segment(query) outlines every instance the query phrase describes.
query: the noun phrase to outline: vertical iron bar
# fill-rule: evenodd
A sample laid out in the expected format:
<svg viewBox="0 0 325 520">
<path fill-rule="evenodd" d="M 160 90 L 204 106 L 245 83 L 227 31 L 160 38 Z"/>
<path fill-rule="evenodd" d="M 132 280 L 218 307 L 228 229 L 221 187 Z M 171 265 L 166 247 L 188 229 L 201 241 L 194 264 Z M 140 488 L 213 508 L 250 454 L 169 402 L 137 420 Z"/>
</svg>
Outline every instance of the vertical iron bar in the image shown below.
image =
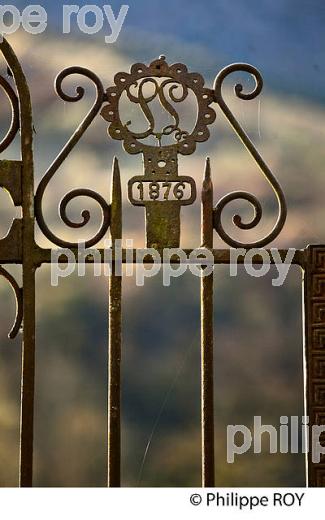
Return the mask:
<svg viewBox="0 0 325 520">
<path fill-rule="evenodd" d="M 213 272 L 207 276 L 201 277 L 201 417 L 202 439 L 202 487 L 213 487 L 215 482 L 214 453 L 214 416 L 213 351 Z M 213 248 L 213 188 L 211 177 L 210 161 L 208 157 L 206 163 L 205 174 L 202 187 L 202 201 L 201 232 L 202 246 L 208 248 Z"/>
<path fill-rule="evenodd" d="M 35 269 L 33 256 L 34 242 L 34 192 L 32 140 L 33 136 L 32 123 L 32 110 L 28 87 L 22 71 L 18 64 L 17 79 L 21 85 L 20 96 L 21 139 L 22 155 L 22 190 L 23 202 L 22 206 L 23 222 L 23 331 L 22 358 L 21 401 L 20 448 L 20 487 L 31 487 L 33 482 L 33 448 L 34 426 L 34 402 L 35 380 Z"/>
<path fill-rule="evenodd" d="M 33 482 L 33 448 L 34 426 L 34 402 L 35 380 L 35 270 L 33 266 L 28 266 L 29 262 L 24 262 L 23 269 L 23 310 L 24 314 L 23 325 L 22 366 L 21 393 L 21 413 L 20 436 L 20 487 L 31 487 Z"/>
<path fill-rule="evenodd" d="M 111 275 L 109 281 L 109 358 L 108 381 L 109 388 L 108 401 L 108 487 L 120 487 L 121 481 L 121 448 L 120 386 L 121 352 L 121 304 L 122 282 L 122 273 L 117 271 L 121 268 L 113 260 Z M 117 240 L 122 240 L 122 204 L 120 174 L 118 160 L 114 158 L 113 168 L 111 198 L 111 226 L 110 224 L 113 253 L 115 260 L 114 248 Z"/>
<path fill-rule="evenodd" d="M 305 266 L 304 279 L 304 313 L 305 335 L 304 347 L 305 351 L 305 402 L 306 414 L 309 418 L 308 431 L 307 474 L 307 487 L 325 487 L 325 456 L 321 454 L 319 462 L 312 459 L 315 452 L 315 442 L 312 434 L 313 426 L 321 427 L 325 421 L 325 295 L 325 245 L 309 245 L 307 249 L 307 261 Z M 325 434 L 322 432 L 319 439 L 321 446 L 325 446 Z"/>
<path fill-rule="evenodd" d="M 19 470 L 19 485 L 23 487 L 32 487 L 33 473 L 33 451 L 34 407 L 35 357 L 35 271 L 33 255 L 34 247 L 34 179 L 33 150 L 33 129 L 31 99 L 27 82 L 21 66 L 15 54 L 7 41 L 3 39 L 0 45 L 3 54 L 14 78 L 18 94 L 21 143 L 22 177 L 22 227 L 23 231 L 22 240 L 23 305 L 23 331 L 22 354 L 21 398 L 20 437 Z"/>
</svg>

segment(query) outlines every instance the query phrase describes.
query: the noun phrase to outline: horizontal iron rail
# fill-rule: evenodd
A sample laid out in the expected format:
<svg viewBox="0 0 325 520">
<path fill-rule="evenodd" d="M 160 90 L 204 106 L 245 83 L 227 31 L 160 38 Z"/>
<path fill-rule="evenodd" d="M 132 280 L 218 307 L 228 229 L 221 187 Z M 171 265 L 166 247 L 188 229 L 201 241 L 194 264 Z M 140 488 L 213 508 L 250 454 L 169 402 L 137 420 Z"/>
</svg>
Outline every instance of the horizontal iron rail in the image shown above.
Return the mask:
<svg viewBox="0 0 325 520">
<path fill-rule="evenodd" d="M 137 249 L 127 249 L 123 248 L 118 250 L 118 254 L 114 258 L 114 252 L 111 248 L 105 249 L 101 248 L 97 249 L 93 248 L 94 256 L 90 253 L 81 260 L 87 263 L 108 263 L 112 254 L 112 261 L 120 261 L 124 264 L 141 263 L 149 264 L 154 261 L 152 256 L 148 253 L 144 256 L 147 250 L 139 248 Z M 45 263 L 54 263 L 52 259 L 54 255 L 58 263 L 68 263 L 69 261 L 65 255 L 64 248 L 60 257 L 60 249 L 45 249 L 41 248 L 36 245 L 34 251 L 30 253 L 35 266 L 38 267 Z M 214 264 L 231 264 L 231 249 L 208 249 L 212 252 L 214 259 Z M 306 264 L 307 254 L 307 248 L 305 249 L 297 249 L 289 263 L 304 268 Z M 9 255 L 6 250 L 2 252 L 0 243 L 0 264 L 13 264 L 20 263 L 21 259 L 15 254 Z M 163 251 L 157 250 L 161 257 L 162 263 L 169 263 L 176 264 L 180 263 L 180 258 L 176 255 L 172 256 L 168 260 L 163 257 Z M 288 249 L 279 249 L 278 252 L 283 263 L 286 260 Z M 252 264 L 263 264 L 263 258 L 257 254 L 252 259 Z M 78 250 L 74 248 L 69 249 L 74 256 L 74 262 L 79 263 Z M 187 258 L 195 251 L 200 249 L 179 249 L 186 254 Z M 271 249 L 265 249 L 269 255 L 271 264 L 277 264 L 271 253 Z M 244 255 L 239 255 L 236 264 L 244 264 Z M 190 263 L 201 263 L 205 266 L 207 262 L 203 260 L 200 262 L 193 261 Z M 246 252 L 251 251 L 247 248 Z"/>
</svg>

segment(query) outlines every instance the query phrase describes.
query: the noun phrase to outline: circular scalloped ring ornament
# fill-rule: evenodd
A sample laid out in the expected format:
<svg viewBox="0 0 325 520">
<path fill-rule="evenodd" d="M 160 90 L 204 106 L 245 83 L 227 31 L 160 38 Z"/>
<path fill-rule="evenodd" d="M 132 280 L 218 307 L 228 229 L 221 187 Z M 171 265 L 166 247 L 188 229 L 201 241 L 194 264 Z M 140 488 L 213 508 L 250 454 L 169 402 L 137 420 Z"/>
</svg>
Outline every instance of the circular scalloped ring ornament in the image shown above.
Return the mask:
<svg viewBox="0 0 325 520">
<path fill-rule="evenodd" d="M 139 63 L 132 65 L 130 73 L 119 73 L 115 75 L 114 80 L 115 85 L 106 90 L 106 97 L 107 103 L 103 108 L 101 112 L 102 117 L 110 123 L 108 131 L 112 139 L 123 140 L 124 149 L 131 154 L 136 154 L 158 148 L 155 146 L 146 144 L 140 141 L 149 136 L 155 136 L 160 147 L 164 149 L 187 155 L 191 154 L 195 151 L 197 142 L 205 142 L 209 137 L 208 125 L 214 122 L 216 115 L 210 104 L 214 102 L 212 89 L 204 88 L 204 79 L 200 74 L 188 72 L 187 67 L 183 64 L 177 63 L 169 66 L 166 61 L 163 56 L 152 62 L 149 66 Z M 125 92 L 130 101 L 139 104 L 149 124 L 149 128 L 145 132 L 137 133 L 130 130 L 130 122 L 123 124 L 120 118 L 119 107 L 120 99 Z M 197 99 L 197 116 L 195 126 L 191 133 L 179 129 L 179 116 L 170 101 L 177 103 L 185 100 L 190 89 Z M 161 104 L 173 118 L 175 123 L 164 128 L 160 134 L 154 133 L 154 118 L 148 105 L 154 98 L 158 98 Z M 174 132 L 175 143 L 162 146 L 161 141 L 162 136 L 170 135 Z M 143 86 L 149 83 L 153 86 L 153 93 L 149 95 L 143 94 Z M 177 97 L 174 90 L 182 88 L 182 94 Z M 131 88 L 138 88 L 138 95 L 132 94 Z M 164 78 L 160 83 L 154 78 Z M 165 95 L 167 90 L 169 100 Z"/>
</svg>

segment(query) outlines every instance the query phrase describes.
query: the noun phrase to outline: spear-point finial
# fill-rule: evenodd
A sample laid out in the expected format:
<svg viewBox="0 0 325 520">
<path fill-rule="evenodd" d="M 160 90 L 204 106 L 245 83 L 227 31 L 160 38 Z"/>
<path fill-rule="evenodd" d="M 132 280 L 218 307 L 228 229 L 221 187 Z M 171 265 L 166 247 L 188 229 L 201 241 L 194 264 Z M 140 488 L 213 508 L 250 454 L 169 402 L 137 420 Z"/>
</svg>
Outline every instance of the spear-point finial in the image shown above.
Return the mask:
<svg viewBox="0 0 325 520">
<path fill-rule="evenodd" d="M 205 174 L 204 179 L 207 180 L 211 180 L 211 173 L 210 158 L 208 157 L 207 156 L 206 161 Z"/>
<path fill-rule="evenodd" d="M 201 232 L 202 246 L 213 248 L 213 186 L 211 178 L 211 173 L 210 158 L 207 156 L 204 175 L 202 186 L 202 192 L 201 197 L 202 205 L 201 228 Z"/>
<path fill-rule="evenodd" d="M 113 163 L 113 168 L 111 188 L 111 225 L 110 225 L 112 241 L 123 238 L 122 237 L 122 196 L 120 175 L 120 171 L 118 159 L 114 156 Z"/>
<path fill-rule="evenodd" d="M 205 170 L 203 179 L 202 190 L 202 196 L 208 192 L 212 192 L 213 191 L 213 187 L 211 177 L 211 172 L 210 159 L 208 156 L 206 159 Z"/>
</svg>

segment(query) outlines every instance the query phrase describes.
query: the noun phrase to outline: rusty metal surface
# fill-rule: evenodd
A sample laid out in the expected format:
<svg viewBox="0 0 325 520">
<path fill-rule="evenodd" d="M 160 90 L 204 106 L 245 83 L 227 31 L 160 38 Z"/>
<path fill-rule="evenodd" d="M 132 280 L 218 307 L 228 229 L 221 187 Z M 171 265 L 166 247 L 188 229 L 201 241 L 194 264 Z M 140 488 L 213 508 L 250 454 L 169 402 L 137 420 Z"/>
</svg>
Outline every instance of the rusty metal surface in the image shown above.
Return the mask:
<svg viewBox="0 0 325 520">
<path fill-rule="evenodd" d="M 35 363 L 35 273 L 34 260 L 31 253 L 34 245 L 34 202 L 33 129 L 31 100 L 28 85 L 20 64 L 15 54 L 5 39 L 0 44 L 0 49 L 11 71 L 17 93 L 16 97 L 6 85 L 5 90 L 8 95 L 12 105 L 12 120 L 10 129 L 2 146 L 7 148 L 15 136 L 19 127 L 20 131 L 22 175 L 17 164 L 11 165 L 16 173 L 13 178 L 16 182 L 15 190 L 9 185 L 12 198 L 18 202 L 21 189 L 22 221 L 21 247 L 22 257 L 23 289 L 22 305 L 18 306 L 18 312 L 19 320 L 23 319 L 21 398 L 20 445 L 20 471 L 19 480 L 21 486 L 32 486 L 33 464 L 34 399 Z M 19 102 L 19 110 L 17 104 L 17 98 Z M 19 112 L 19 125 L 17 120 Z M 7 238 L 11 236 L 10 231 Z M 5 86 L 2 81 L 1 86 Z M 4 259 L 0 259 L 1 264 Z"/>
<path fill-rule="evenodd" d="M 315 449 L 313 442 L 312 425 L 325 425 L 325 303 L 325 245 L 316 245 L 307 247 L 308 258 L 305 271 L 304 280 L 305 333 L 306 390 L 306 414 L 309 418 L 309 439 L 307 461 L 307 465 L 308 485 L 314 487 L 325 487 L 325 457 L 322 455 L 319 463 L 313 461 L 313 456 Z M 325 446 L 325 436 L 323 432 L 320 438 L 321 445 Z"/>
<path fill-rule="evenodd" d="M 7 149 L 12 142 L 16 136 L 20 126 L 19 119 L 19 107 L 17 95 L 7 79 L 1 76 L 0 77 L 0 87 L 5 93 L 10 103 L 11 109 L 11 120 L 9 128 L 6 135 L 0 143 L 0 153 Z"/>
<path fill-rule="evenodd" d="M 248 93 L 243 93 L 243 86 L 237 83 L 234 88 L 235 95 L 242 100 L 250 100 L 256 98 L 261 92 L 263 85 L 262 78 L 258 70 L 254 67 L 244 63 L 239 64 L 233 64 L 221 70 L 215 79 L 214 88 L 214 98 L 217 103 L 232 127 L 257 164 L 275 193 L 279 207 L 277 220 L 271 232 L 261 239 L 248 243 L 241 242 L 230 237 L 223 227 L 221 219 L 223 210 L 226 205 L 231 202 L 240 199 L 245 200 L 251 204 L 254 210 L 254 218 L 248 223 L 243 223 L 240 215 L 236 214 L 233 218 L 233 223 L 239 228 L 243 230 L 251 229 L 258 225 L 262 217 L 262 209 L 261 204 L 255 196 L 248 192 L 240 191 L 236 191 L 224 196 L 217 204 L 214 211 L 214 227 L 221 238 L 229 245 L 234 248 L 238 247 L 251 248 L 249 247 L 261 248 L 272 242 L 280 233 L 285 223 L 287 212 L 287 207 L 283 191 L 279 183 L 233 114 L 224 100 L 222 93 L 222 85 L 227 76 L 234 72 L 247 72 L 255 79 L 255 87 L 253 91 Z"/>
<path fill-rule="evenodd" d="M 151 264 L 154 260 L 150 252 L 146 248 L 130 249 L 121 248 L 120 253 L 120 259 L 123 264 L 130 262 L 135 263 L 139 262 L 146 264 Z M 228 265 L 231 261 L 230 249 L 211 249 L 213 260 L 215 265 Z M 44 263 L 51 263 L 51 249 L 44 249 L 36 246 L 33 255 L 36 267 Z M 299 266 L 303 268 L 306 263 L 306 253 L 305 249 L 295 250 L 291 264 Z M 90 264 L 105 261 L 105 249 L 99 248 L 97 249 L 100 259 L 91 254 L 85 257 L 85 262 Z M 260 264 L 264 261 L 261 256 L 257 254 L 252 257 L 252 262 L 255 266 Z M 285 262 L 288 253 L 288 249 L 280 249 L 278 252 L 282 262 Z M 180 261 L 178 254 L 171 256 L 167 263 L 176 264 Z M 239 254 L 236 263 L 240 265 L 244 263 L 244 254 Z M 77 263 L 78 260 L 78 250 L 75 248 L 71 248 L 70 251 L 74 256 Z M 270 249 L 265 249 L 269 256 L 271 265 L 275 263 Z M 188 258 L 195 249 L 182 249 Z M 64 255 L 58 258 L 58 263 L 66 263 L 66 258 Z M 114 251 L 112 248 L 112 257 L 114 263 Z M 137 252 L 141 253 L 137 258 Z M 163 257 L 162 262 L 167 261 Z M 159 249 L 158 253 L 163 253 Z M 249 250 L 244 250 L 245 254 Z M 58 253 L 59 249 L 54 250 Z"/>
<path fill-rule="evenodd" d="M 22 161 L 12 161 L 0 160 L 0 188 L 4 188 L 9 194 L 15 206 L 22 206 Z"/>
<path fill-rule="evenodd" d="M 21 219 L 14 219 L 10 228 L 7 234 L 4 238 L 0 240 L 0 260 L 2 264 L 16 264 L 14 263 L 22 264 L 22 232 L 23 234 L 22 226 L 23 228 Z"/>
<path fill-rule="evenodd" d="M 173 135 L 174 143 L 169 145 L 164 151 L 171 153 L 176 152 L 185 155 L 191 154 L 195 151 L 197 142 L 204 142 L 209 138 L 209 132 L 207 126 L 215 121 L 215 111 L 209 106 L 213 101 L 211 90 L 204 88 L 204 80 L 200 74 L 188 72 L 187 68 L 184 64 L 178 63 L 169 66 L 165 57 L 161 56 L 160 58 L 152 62 L 149 66 L 139 63 L 132 65 L 130 73 L 117 73 L 114 79 L 115 85 L 107 89 L 106 94 L 107 103 L 100 114 L 109 122 L 109 134 L 113 139 L 123 140 L 124 149 L 131 154 L 158 151 L 163 153 L 166 146 L 163 141 L 166 136 Z M 124 92 L 132 103 L 139 104 L 149 124 L 148 128 L 142 132 L 136 132 L 131 129 L 132 121 L 123 124 L 121 120 L 119 101 Z M 195 126 L 192 132 L 180 127 L 180 119 L 175 107 L 170 102 L 179 103 L 185 100 L 190 90 L 195 94 L 198 106 L 198 114 Z M 174 123 L 163 128 L 159 132 L 155 131 L 155 117 L 147 104 L 155 99 L 159 99 L 161 106 L 174 118 Z M 157 141 L 152 145 L 140 141 L 152 135 Z M 153 92 L 148 94 L 143 90 L 146 83 L 153 85 Z M 166 90 L 168 90 L 169 102 L 166 97 Z M 157 80 L 162 78 L 162 82 Z"/>
<path fill-rule="evenodd" d="M 214 346 L 213 335 L 214 330 L 213 323 L 213 282 L 214 276 L 213 273 L 201 278 L 201 419 L 202 441 L 202 487 L 214 487 L 215 483 L 214 440 L 214 365 L 213 361 L 214 355 L 213 350 Z M 212 249 L 213 245 L 213 187 L 211 177 L 211 170 L 209 158 L 207 160 L 205 173 L 202 188 L 202 200 L 201 233 L 202 245 L 207 248 Z"/>
<path fill-rule="evenodd" d="M 35 353 L 35 270 L 44 263 L 51 263 L 52 248 L 41 248 L 34 241 L 34 225 L 36 220 L 45 237 L 55 246 L 70 248 L 78 263 L 78 237 L 73 241 L 65 241 L 51 231 L 44 218 L 43 197 L 51 180 L 99 113 L 109 123 L 108 132 L 113 139 L 122 140 L 125 152 L 143 155 L 144 172 L 136 174 L 128 183 L 128 197 L 131 204 L 144 207 L 146 214 L 146 243 L 160 252 L 166 247 L 178 247 L 180 242 L 181 207 L 195 202 L 197 189 L 193 178 L 178 174 L 178 157 L 195 153 L 197 143 L 206 141 L 210 136 L 208 126 L 216 120 L 213 105 L 219 108 L 260 169 L 273 190 L 278 203 L 278 214 L 273 228 L 265 237 L 249 242 L 235 240 L 225 230 L 221 221 L 223 210 L 231 202 L 241 199 L 252 205 L 255 217 L 249 222 L 243 222 L 239 214 L 233 217 L 234 225 L 243 231 L 253 229 L 262 219 L 262 204 L 253 194 L 241 191 L 231 192 L 214 205 L 211 166 L 207 160 L 201 195 L 201 246 L 211 250 L 214 264 L 229 264 L 231 260 L 230 249 L 213 249 L 214 229 L 228 246 L 247 249 L 264 247 L 278 236 L 284 225 L 287 211 L 283 192 L 277 180 L 227 105 L 222 94 L 223 81 L 232 73 L 240 71 L 250 74 L 256 82 L 252 92 L 245 93 L 241 84 L 235 85 L 234 94 L 242 100 L 254 99 L 261 91 L 263 83 L 260 73 L 249 64 L 232 64 L 218 73 L 212 89 L 206 87 L 200 74 L 189 72 L 186 66 L 180 63 L 169 65 L 163 55 L 149 65 L 138 63 L 132 66 L 130 73 L 120 72 L 114 77 L 114 84 L 105 91 L 100 79 L 92 72 L 81 67 L 71 67 L 62 71 L 55 80 L 56 93 L 66 102 L 77 102 L 84 98 L 85 90 L 78 85 L 74 96 L 64 92 L 63 83 L 66 78 L 77 75 L 87 78 L 95 88 L 95 99 L 87 115 L 45 173 L 34 195 L 33 138 L 32 110 L 27 82 L 18 59 L 5 39 L 0 45 L 0 49 L 12 74 L 13 80 L 0 77 L 0 86 L 11 104 L 11 120 L 7 132 L 0 145 L 0 151 L 5 151 L 20 131 L 21 157 L 16 161 L 0 160 L 0 186 L 8 190 L 14 205 L 22 207 L 22 218 L 14 220 L 7 236 L 0 240 L 0 274 L 12 285 L 17 301 L 16 320 L 9 337 L 14 337 L 21 327 L 23 332 L 20 452 L 20 486 L 31 486 L 33 475 L 33 440 Z M 296 251 L 292 262 L 305 270 L 304 284 L 307 370 L 306 397 L 312 425 L 325 416 L 323 398 L 325 393 L 323 343 L 325 286 L 324 282 L 324 246 L 314 246 Z M 113 260 L 113 271 L 109 277 L 108 299 L 109 350 L 108 379 L 108 486 L 121 486 L 121 389 L 122 333 L 121 329 L 122 283 L 118 263 Z M 214 468 L 213 341 L 213 274 L 201 279 L 201 413 L 202 445 L 202 486 L 214 486 Z M 110 202 L 107 195 L 83 188 L 72 190 L 59 201 L 59 214 L 63 223 L 75 231 L 86 226 L 90 220 L 90 211 L 82 210 L 80 221 L 74 222 L 68 218 L 67 209 L 70 202 L 78 196 L 89 197 L 101 207 L 102 218 L 97 233 L 84 242 L 85 247 L 96 246 L 109 232 L 113 243 L 112 254 L 115 259 L 114 242 L 122 238 L 122 189 L 118 161 L 114 158 Z M 133 122 L 128 116 L 124 123 L 119 104 L 123 99 L 136 106 L 144 116 L 146 127 L 141 131 L 133 129 Z M 191 96 L 197 105 L 196 119 L 191 129 L 185 128 L 177 108 Z M 309 485 L 325 486 L 323 464 L 317 468 L 308 460 Z M 2 264 L 21 264 L 23 273 L 22 289 Z M 157 102 L 170 120 L 159 128 L 151 104 Z M 137 250 L 121 249 L 121 263 L 137 262 Z M 105 262 L 105 249 L 98 248 L 100 262 Z M 283 248 L 279 253 L 282 261 L 286 258 L 288 250 Z M 84 261 L 91 263 L 99 260 L 90 254 Z M 252 260 L 254 264 L 260 264 L 263 257 L 256 255 Z M 152 263 L 152 257 L 148 253 L 143 262 Z M 170 263 L 179 263 L 179 256 L 170 258 Z M 235 261 L 240 264 L 244 258 L 241 254 Z M 183 249 L 188 257 L 193 250 Z M 67 262 L 63 255 L 58 262 Z"/>
<path fill-rule="evenodd" d="M 76 89 L 76 95 L 72 96 L 67 94 L 63 91 L 62 84 L 65 79 L 72 75 L 78 75 L 90 79 L 96 88 L 96 97 L 94 103 L 82 122 L 45 173 L 37 189 L 35 197 L 35 214 L 38 225 L 46 237 L 53 243 L 61 247 L 77 247 L 78 241 L 74 242 L 66 241 L 55 235 L 49 228 L 44 219 L 42 203 L 44 193 L 49 183 L 57 171 L 84 134 L 100 110 L 104 99 L 104 92 L 102 84 L 98 77 L 93 72 L 81 67 L 69 67 L 61 72 L 55 79 L 55 88 L 58 96 L 63 100 L 67 102 L 77 102 L 83 99 L 85 92 L 84 88 L 79 85 Z M 66 225 L 72 228 L 82 228 L 90 221 L 90 214 L 88 210 L 83 210 L 81 214 L 82 218 L 80 222 L 72 222 L 67 215 L 66 209 L 71 200 L 81 196 L 86 196 L 96 201 L 99 205 L 102 211 L 102 222 L 99 230 L 94 237 L 85 242 L 85 247 L 91 247 L 101 240 L 107 232 L 110 224 L 110 209 L 108 204 L 104 198 L 99 194 L 89 189 L 80 188 L 73 190 L 64 196 L 60 202 L 59 207 L 59 213 L 62 220 Z"/>
<path fill-rule="evenodd" d="M 121 318 L 122 296 L 122 278 L 121 273 L 117 272 L 115 264 L 109 280 L 109 347 L 108 356 L 109 360 L 108 379 L 109 383 L 108 400 L 108 486 L 113 487 L 119 487 L 121 484 L 121 377 Z M 111 237 L 113 244 L 117 240 L 122 240 L 122 197 L 119 164 L 115 157 L 113 167 L 111 197 L 112 202 L 111 207 Z"/>
<path fill-rule="evenodd" d="M 13 289 L 16 301 L 16 313 L 15 320 L 13 326 L 8 335 L 9 338 L 12 339 L 16 337 L 19 331 L 22 324 L 23 314 L 23 295 L 22 288 L 18 284 L 14 277 L 5 269 L 0 265 L 0 276 L 4 277 L 9 283 Z"/>
<path fill-rule="evenodd" d="M 169 66 L 165 57 L 163 55 L 148 66 L 140 62 L 132 66 L 130 73 L 118 73 L 114 79 L 115 85 L 106 90 L 106 103 L 100 114 L 110 123 L 108 133 L 113 139 L 122 140 L 124 148 L 130 154 L 143 153 L 144 174 L 133 177 L 128 182 L 128 193 L 131 204 L 145 207 L 146 215 L 146 246 L 158 249 L 179 247 L 180 239 L 180 214 L 181 206 L 192 204 L 196 198 L 195 182 L 190 176 L 178 176 L 178 154 L 189 155 L 195 151 L 197 142 L 205 142 L 209 136 L 208 125 L 215 121 L 215 112 L 210 106 L 213 101 L 212 91 L 204 87 L 204 81 L 201 75 L 189 72 L 184 64 L 177 63 Z M 125 95 L 129 102 L 138 105 L 149 125 L 141 132 L 132 129 L 134 121 L 129 120 L 123 123 L 121 119 L 120 101 Z M 188 98 L 190 91 L 194 94 L 197 107 L 197 116 L 193 129 L 187 129 L 181 126 L 182 122 L 176 107 Z M 162 110 L 174 122 L 164 126 L 158 123 L 149 103 L 157 100 Z M 139 199 L 134 199 L 133 190 L 140 190 Z M 143 194 L 148 191 L 147 199 Z M 186 196 L 186 187 L 190 193 Z"/>
</svg>

